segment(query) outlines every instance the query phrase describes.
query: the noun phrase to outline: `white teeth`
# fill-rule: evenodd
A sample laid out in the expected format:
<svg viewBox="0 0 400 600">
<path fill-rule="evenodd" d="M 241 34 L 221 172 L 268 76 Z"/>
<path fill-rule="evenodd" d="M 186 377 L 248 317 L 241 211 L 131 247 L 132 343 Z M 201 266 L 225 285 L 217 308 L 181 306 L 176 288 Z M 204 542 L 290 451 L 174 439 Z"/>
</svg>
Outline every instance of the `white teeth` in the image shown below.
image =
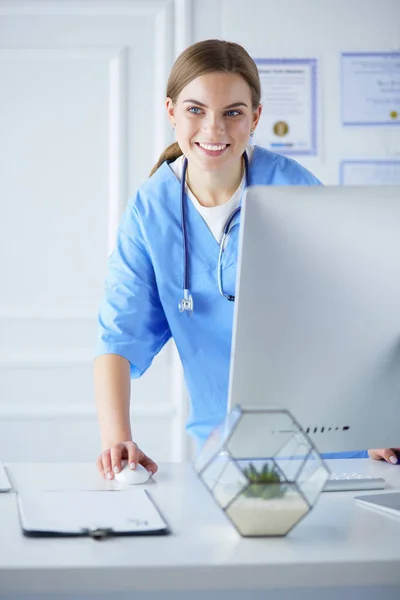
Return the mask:
<svg viewBox="0 0 400 600">
<path fill-rule="evenodd" d="M 203 148 L 204 149 L 211 151 L 220 151 L 226 148 L 227 145 L 212 145 L 199 143 L 199 146 Z"/>
</svg>

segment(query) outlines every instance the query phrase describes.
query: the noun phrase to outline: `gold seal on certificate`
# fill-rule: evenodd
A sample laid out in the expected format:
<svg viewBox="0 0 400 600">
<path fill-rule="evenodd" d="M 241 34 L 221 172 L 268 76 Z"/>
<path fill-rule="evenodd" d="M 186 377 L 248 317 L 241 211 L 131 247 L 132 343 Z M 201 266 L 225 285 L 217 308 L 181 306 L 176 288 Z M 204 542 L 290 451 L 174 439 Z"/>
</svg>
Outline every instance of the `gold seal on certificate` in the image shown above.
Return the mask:
<svg viewBox="0 0 400 600">
<path fill-rule="evenodd" d="M 393 119 L 397 119 L 399 117 L 399 113 L 395 110 L 394 110 L 390 112 L 390 118 Z"/>
<path fill-rule="evenodd" d="M 275 123 L 274 122 L 273 129 L 274 134 L 280 137 L 284 137 L 289 131 L 289 127 L 287 123 L 283 121 L 279 121 Z"/>
</svg>

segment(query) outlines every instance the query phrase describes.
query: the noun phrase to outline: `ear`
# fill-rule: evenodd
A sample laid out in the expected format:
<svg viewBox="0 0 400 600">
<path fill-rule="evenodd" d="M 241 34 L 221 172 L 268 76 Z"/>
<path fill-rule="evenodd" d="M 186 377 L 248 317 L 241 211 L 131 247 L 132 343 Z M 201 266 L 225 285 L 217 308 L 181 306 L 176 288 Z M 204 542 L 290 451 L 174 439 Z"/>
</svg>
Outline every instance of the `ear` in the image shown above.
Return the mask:
<svg viewBox="0 0 400 600">
<path fill-rule="evenodd" d="M 174 125 L 175 121 L 175 107 L 173 103 L 171 98 L 167 97 L 165 104 L 169 121 L 170 121 L 171 125 Z"/>
<path fill-rule="evenodd" d="M 262 110 L 262 106 L 261 103 L 253 113 L 252 125 L 251 129 L 255 130 L 259 122 L 261 116 Z"/>
</svg>

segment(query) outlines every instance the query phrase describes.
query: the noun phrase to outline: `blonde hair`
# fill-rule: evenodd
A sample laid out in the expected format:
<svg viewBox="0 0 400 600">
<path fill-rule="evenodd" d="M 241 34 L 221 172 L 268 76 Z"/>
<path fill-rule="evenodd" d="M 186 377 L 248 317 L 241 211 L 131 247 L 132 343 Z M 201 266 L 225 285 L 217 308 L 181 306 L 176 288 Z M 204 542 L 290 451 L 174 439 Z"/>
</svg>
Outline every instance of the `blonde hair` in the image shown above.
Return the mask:
<svg viewBox="0 0 400 600">
<path fill-rule="evenodd" d="M 252 99 L 252 105 L 254 110 L 259 106 L 261 97 L 261 88 L 258 70 L 256 64 L 244 48 L 236 43 L 213 39 L 195 43 L 183 51 L 176 60 L 172 68 L 168 81 L 166 94 L 174 104 L 183 88 L 196 78 L 207 73 L 214 72 L 232 73 L 239 74 L 246 81 L 250 88 Z M 171 162 L 183 154 L 179 144 L 175 142 L 164 150 L 151 171 L 150 176 L 166 161 Z"/>
</svg>

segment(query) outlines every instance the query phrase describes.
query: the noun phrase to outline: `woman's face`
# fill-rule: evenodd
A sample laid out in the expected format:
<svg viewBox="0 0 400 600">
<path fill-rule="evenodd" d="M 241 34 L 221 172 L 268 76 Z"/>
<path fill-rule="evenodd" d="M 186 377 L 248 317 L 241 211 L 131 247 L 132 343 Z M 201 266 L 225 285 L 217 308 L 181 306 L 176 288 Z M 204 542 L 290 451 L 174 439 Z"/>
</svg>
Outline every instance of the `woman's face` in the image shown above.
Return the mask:
<svg viewBox="0 0 400 600">
<path fill-rule="evenodd" d="M 249 142 L 250 130 L 256 128 L 261 112 L 261 106 L 253 110 L 251 99 L 251 92 L 247 83 L 239 74 L 212 72 L 198 77 L 192 81 L 182 90 L 174 104 L 168 97 L 166 103 L 170 123 L 175 126 L 177 140 L 183 153 L 191 164 L 204 171 L 211 171 L 221 169 L 239 160 Z"/>
</svg>

